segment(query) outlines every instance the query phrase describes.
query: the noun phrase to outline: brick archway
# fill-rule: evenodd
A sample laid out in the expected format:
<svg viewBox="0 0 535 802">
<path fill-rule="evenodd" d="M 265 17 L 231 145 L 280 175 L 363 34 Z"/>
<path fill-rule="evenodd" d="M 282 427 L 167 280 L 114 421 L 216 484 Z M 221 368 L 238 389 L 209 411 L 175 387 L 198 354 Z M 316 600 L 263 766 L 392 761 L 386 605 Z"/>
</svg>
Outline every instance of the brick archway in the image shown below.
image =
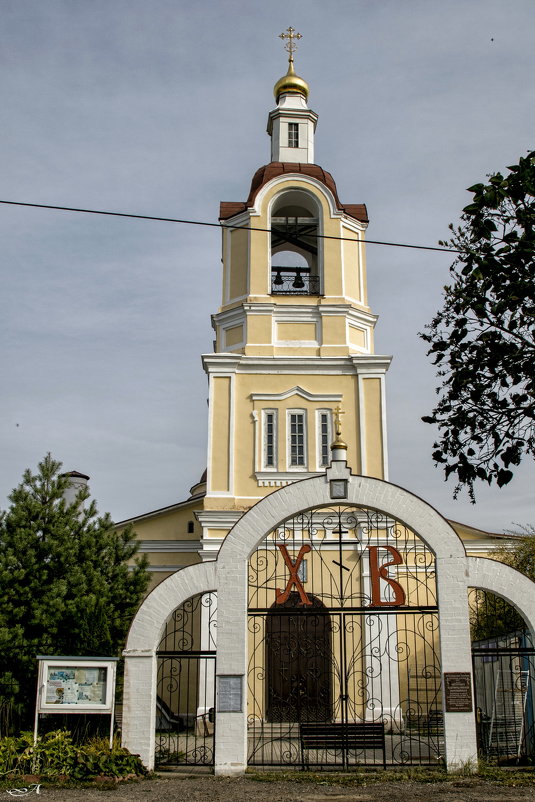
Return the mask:
<svg viewBox="0 0 535 802">
<path fill-rule="evenodd" d="M 123 742 L 132 751 L 138 753 L 149 768 L 154 766 L 154 717 L 156 690 L 156 652 L 166 618 L 178 604 L 196 593 L 216 591 L 218 595 L 218 625 L 217 676 L 245 677 L 247 673 L 247 568 L 249 556 L 267 534 L 283 520 L 302 511 L 331 503 L 334 498 L 391 514 L 415 532 L 435 553 L 437 569 L 442 672 L 471 672 L 471 661 L 467 595 L 467 586 L 481 586 L 503 595 L 520 610 L 533 629 L 535 622 L 535 605 L 526 599 L 526 582 L 531 590 L 533 584 L 517 572 L 491 560 L 467 558 L 463 543 L 447 521 L 427 503 L 402 488 L 381 480 L 352 475 L 345 462 L 334 462 L 325 474 L 288 485 L 264 498 L 243 515 L 226 537 L 216 561 L 188 567 L 165 580 L 145 600 L 133 621 L 124 654 L 126 660 L 123 723 Z M 244 686 L 242 710 L 238 712 L 219 712 L 215 749 L 215 773 L 223 775 L 243 773 L 247 760 L 247 719 Z M 451 768 L 476 760 L 477 753 L 473 713 L 445 713 L 446 763 Z"/>
</svg>

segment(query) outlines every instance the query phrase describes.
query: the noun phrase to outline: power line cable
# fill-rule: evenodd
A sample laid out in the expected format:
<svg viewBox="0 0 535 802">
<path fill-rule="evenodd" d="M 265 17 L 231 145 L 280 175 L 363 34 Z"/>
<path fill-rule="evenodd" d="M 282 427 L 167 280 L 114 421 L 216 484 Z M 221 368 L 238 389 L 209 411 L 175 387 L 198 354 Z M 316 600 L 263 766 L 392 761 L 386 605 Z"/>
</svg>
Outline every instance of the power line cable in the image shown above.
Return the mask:
<svg viewBox="0 0 535 802">
<path fill-rule="evenodd" d="M 270 229 L 228 224 L 199 221 L 166 217 L 117 212 L 61 206 L 23 202 L 0 200 L 0 204 L 74 212 L 88 214 L 109 216 L 174 223 L 219 228 L 230 228 L 268 233 L 272 233 Z M 365 244 L 375 244 L 393 247 L 435 251 L 447 253 L 461 253 L 458 249 L 382 241 L 366 239 Z M 350 237 L 339 237 L 331 235 L 317 234 L 317 238 L 354 242 L 358 241 Z"/>
</svg>

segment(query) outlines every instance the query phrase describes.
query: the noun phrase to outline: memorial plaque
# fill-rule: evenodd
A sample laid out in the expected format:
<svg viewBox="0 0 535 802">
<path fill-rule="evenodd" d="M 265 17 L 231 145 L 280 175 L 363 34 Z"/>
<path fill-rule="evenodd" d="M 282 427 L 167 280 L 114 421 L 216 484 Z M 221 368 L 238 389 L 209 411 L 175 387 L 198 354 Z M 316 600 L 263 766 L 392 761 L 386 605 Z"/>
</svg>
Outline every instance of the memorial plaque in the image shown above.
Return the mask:
<svg viewBox="0 0 535 802">
<path fill-rule="evenodd" d="M 218 676 L 218 696 L 217 708 L 218 712 L 242 712 L 242 686 L 243 678 L 240 674 L 235 676 Z"/>
<path fill-rule="evenodd" d="M 471 674 L 468 672 L 449 672 L 444 674 L 444 683 L 446 712 L 472 712 L 473 708 L 472 702 L 471 685 Z"/>
</svg>

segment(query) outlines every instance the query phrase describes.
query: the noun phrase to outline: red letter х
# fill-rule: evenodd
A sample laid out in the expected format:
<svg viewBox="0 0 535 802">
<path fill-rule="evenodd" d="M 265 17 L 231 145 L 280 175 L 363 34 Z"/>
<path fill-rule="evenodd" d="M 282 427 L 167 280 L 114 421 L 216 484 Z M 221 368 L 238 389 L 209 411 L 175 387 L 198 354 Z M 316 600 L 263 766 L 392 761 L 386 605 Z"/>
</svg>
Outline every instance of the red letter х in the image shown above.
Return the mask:
<svg viewBox="0 0 535 802">
<path fill-rule="evenodd" d="M 289 597 L 292 586 L 295 585 L 301 600 L 299 606 L 308 605 L 312 605 L 313 602 L 309 599 L 305 591 L 298 575 L 298 571 L 302 560 L 305 554 L 311 551 L 311 546 L 306 544 L 301 547 L 294 564 L 292 561 L 287 549 L 286 545 L 281 544 L 277 544 L 283 556 L 285 564 L 288 568 L 290 575 L 284 593 L 276 588 L 276 604 L 283 604 Z"/>
</svg>

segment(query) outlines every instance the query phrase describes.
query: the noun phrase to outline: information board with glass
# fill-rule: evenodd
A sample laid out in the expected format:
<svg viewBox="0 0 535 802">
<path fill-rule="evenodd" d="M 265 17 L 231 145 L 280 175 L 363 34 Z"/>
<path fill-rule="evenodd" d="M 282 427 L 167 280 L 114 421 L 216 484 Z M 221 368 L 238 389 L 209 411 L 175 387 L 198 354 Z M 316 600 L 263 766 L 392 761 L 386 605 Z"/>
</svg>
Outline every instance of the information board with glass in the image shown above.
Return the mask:
<svg viewBox="0 0 535 802">
<path fill-rule="evenodd" d="M 106 713 L 112 710 L 115 683 L 116 659 L 75 657 L 71 658 L 53 658 L 39 656 L 39 678 L 38 709 L 40 713 L 60 712 L 65 713 Z"/>
</svg>

